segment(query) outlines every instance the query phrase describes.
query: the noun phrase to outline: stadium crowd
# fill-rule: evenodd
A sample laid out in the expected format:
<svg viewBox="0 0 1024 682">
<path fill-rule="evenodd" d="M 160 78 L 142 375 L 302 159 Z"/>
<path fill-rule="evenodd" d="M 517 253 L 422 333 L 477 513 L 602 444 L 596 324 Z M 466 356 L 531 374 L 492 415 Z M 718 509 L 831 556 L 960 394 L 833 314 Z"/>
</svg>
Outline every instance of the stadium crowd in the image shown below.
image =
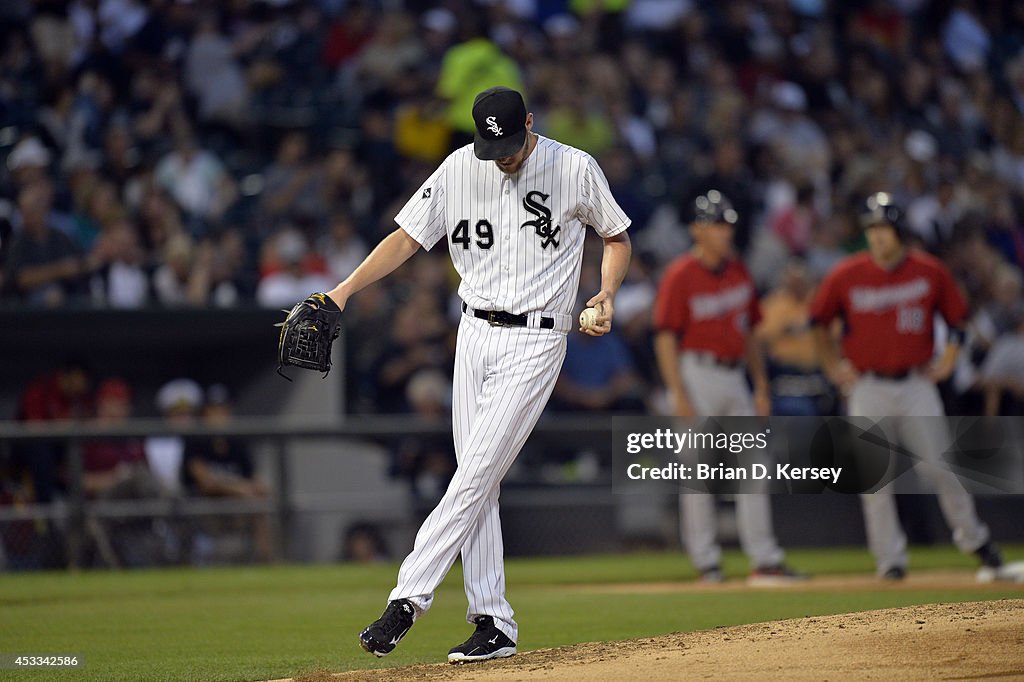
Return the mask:
<svg viewBox="0 0 1024 682">
<path fill-rule="evenodd" d="M 622 207 L 631 217 L 635 258 L 616 302 L 616 330 L 598 340 L 574 334 L 550 410 L 658 412 L 657 371 L 651 349 L 651 308 L 662 269 L 689 246 L 687 225 L 692 197 L 713 188 L 723 192 L 739 210 L 736 241 L 764 297 L 760 337 L 775 368 L 773 409 L 776 414 L 832 413 L 841 408 L 819 373 L 807 318 L 814 285 L 841 257 L 864 247 L 857 215 L 870 192 L 888 190 L 906 210 L 910 240 L 947 261 L 969 298 L 973 319 L 959 369 L 943 391 L 950 414 L 1020 413 L 1024 391 L 1024 3 L 1004 1 L 820 0 L 472 0 L 375 2 L 364 0 L 5 0 L 0 6 L 0 306 L 96 308 L 286 306 L 345 277 L 393 226 L 393 214 L 446 153 L 470 140 L 472 95 L 496 83 L 524 89 L 541 132 L 597 156 Z M 445 254 L 434 249 L 353 300 L 347 314 L 347 405 L 354 412 L 411 412 L 425 419 L 443 418 L 449 405 L 457 279 Z M 91 499 L 157 498 L 182 494 L 263 498 L 268 494 L 238 443 L 211 442 L 197 449 L 172 438 L 96 444 L 85 455 L 86 492 Z M 22 391 L 17 418 L 125 420 L 136 409 L 130 377 L 91 377 L 71 362 L 42 374 Z M 174 533 L 158 526 L 111 528 L 89 521 L 89 538 L 97 563 L 132 565 L 179 553 Z M 23 459 L 0 458 L 0 503 L 49 502 L 62 486 L 59 452 L 38 451 Z M 452 472 L 449 442 L 404 442 L 394 454 L 393 472 L 418 487 L 425 509 Z M 226 390 L 175 379 L 157 394 L 157 410 L 168 419 L 226 418 Z M 5 530 L 25 534 L 25 568 L 60 564 L 55 539 L 26 523 Z M 267 558 L 266 520 L 256 516 L 245 526 L 255 558 Z M 587 247 L 580 291 L 596 291 L 600 248 Z M 191 561 L 206 561 L 205 535 L 224 530 L 199 528 L 191 539 Z M 132 534 L 158 543 L 140 555 Z"/>
<path fill-rule="evenodd" d="M 687 208 L 694 194 L 717 187 L 738 209 L 737 245 L 771 306 L 763 339 L 774 346 L 804 332 L 800 316 L 813 285 L 840 257 L 863 246 L 856 213 L 870 191 L 888 190 L 905 206 L 912 239 L 948 262 L 969 296 L 973 317 L 968 349 L 946 395 L 952 414 L 1015 409 L 1024 384 L 1024 309 L 1021 302 L 1024 225 L 1024 5 L 1017 2 L 750 0 L 722 3 L 694 0 L 450 0 L 446 2 L 107 0 L 9 0 L 0 9 L 0 296 L 3 305 L 96 307 L 286 305 L 342 279 L 392 226 L 396 209 L 448 151 L 469 141 L 469 97 L 495 82 L 523 88 L 540 132 L 596 155 L 621 205 L 632 218 L 637 256 L 617 301 L 616 333 L 599 340 L 574 339 L 552 409 L 651 410 L 657 376 L 650 347 L 650 309 L 661 268 L 688 246 Z M 434 249 L 356 300 L 347 314 L 349 402 L 356 412 L 415 411 L 442 394 L 451 369 L 455 278 L 445 255 Z M 599 248 L 587 249 L 581 291 L 592 291 Z"/>
</svg>

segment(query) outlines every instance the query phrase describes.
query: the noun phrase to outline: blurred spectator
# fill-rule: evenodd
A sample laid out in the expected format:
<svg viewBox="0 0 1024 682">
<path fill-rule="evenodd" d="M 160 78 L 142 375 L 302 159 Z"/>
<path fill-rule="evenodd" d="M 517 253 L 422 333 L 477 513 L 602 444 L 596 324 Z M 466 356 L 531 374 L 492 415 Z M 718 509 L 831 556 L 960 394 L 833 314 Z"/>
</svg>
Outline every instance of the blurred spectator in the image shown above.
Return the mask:
<svg viewBox="0 0 1024 682">
<path fill-rule="evenodd" d="M 571 73 L 567 68 L 552 87 L 553 100 L 546 116 L 544 128 L 551 137 L 589 153 L 594 156 L 599 156 L 610 149 L 614 141 L 614 129 L 610 119 L 603 109 L 590 104 L 587 97 L 573 86 L 573 80 L 579 75 Z"/>
<path fill-rule="evenodd" d="M 267 273 L 260 282 L 256 292 L 257 300 L 263 307 L 290 307 L 313 292 L 330 290 L 337 284 L 321 272 L 312 271 L 310 264 L 307 260 L 308 247 L 304 236 L 296 230 L 288 229 L 281 232 L 273 239 L 270 256 L 272 267 L 282 268 Z"/>
<path fill-rule="evenodd" d="M 112 499 L 154 497 L 160 494 L 159 485 L 149 470 L 142 441 L 134 438 L 108 441 L 94 440 L 83 444 L 84 486 L 87 497 Z M 132 416 L 132 391 L 126 382 L 119 378 L 109 378 L 100 383 L 96 391 L 96 423 L 106 427 L 124 425 Z"/>
<path fill-rule="evenodd" d="M 600 159 L 601 166 L 605 171 L 606 178 L 619 206 L 632 219 L 631 231 L 637 233 L 645 228 L 651 212 L 650 203 L 645 195 L 642 183 L 643 177 L 632 151 L 625 147 L 615 147 L 608 150 Z"/>
<path fill-rule="evenodd" d="M 75 232 L 71 235 L 79 248 L 88 249 L 93 247 L 102 229 L 112 222 L 124 218 L 124 210 L 118 200 L 116 186 L 111 182 L 102 180 L 90 170 L 96 165 L 82 158 L 76 165 L 71 176 L 75 207 L 72 217 L 76 224 Z"/>
<path fill-rule="evenodd" d="M 503 86 L 518 90 L 523 90 L 518 67 L 497 45 L 477 33 L 468 39 L 453 46 L 445 53 L 437 82 L 437 94 L 448 103 L 447 114 L 448 123 L 457 134 L 452 142 L 453 147 L 460 147 L 471 141 L 475 129 L 471 114 L 473 101 L 476 94 L 490 87 Z M 468 33 L 475 34 L 474 26 L 466 26 Z"/>
<path fill-rule="evenodd" d="M 653 341 L 651 312 L 656 296 L 656 291 L 653 281 L 654 257 L 649 254 L 634 252 L 629 269 L 615 299 L 615 328 L 625 343 L 634 362 L 636 370 L 645 386 L 658 379 L 656 361 L 651 352 Z"/>
<path fill-rule="evenodd" d="M 739 217 L 736 224 L 734 242 L 738 251 L 745 253 L 750 245 L 751 235 L 751 218 L 755 213 L 754 208 L 757 202 L 753 176 L 745 158 L 745 150 L 741 140 L 733 136 L 729 136 L 715 142 L 711 154 L 711 171 L 697 178 L 684 194 L 679 196 L 680 218 L 686 224 L 691 218 L 693 198 L 712 189 L 718 189 L 733 202 Z"/>
<path fill-rule="evenodd" d="M 996 340 L 988 354 L 979 372 L 979 384 L 984 393 L 985 399 L 984 414 L 991 416 L 1002 415 L 1024 415 L 1024 315 L 1018 315 L 1012 331 Z"/>
<path fill-rule="evenodd" d="M 177 82 L 163 79 L 161 72 L 155 69 L 140 69 L 132 79 L 129 107 L 133 115 L 132 131 L 145 150 L 161 148 L 163 143 L 162 136 L 169 135 L 177 127 L 185 126 L 188 119 L 183 105 L 181 88 Z"/>
<path fill-rule="evenodd" d="M 56 80 L 62 77 L 71 66 L 75 48 L 75 37 L 73 29 L 68 20 L 67 8 L 60 6 L 64 3 L 38 2 L 36 13 L 31 23 L 30 29 L 34 44 L 44 65 L 48 80 Z"/>
<path fill-rule="evenodd" d="M 806 114 L 807 104 L 806 92 L 797 84 L 790 82 L 780 82 L 771 86 L 769 106 L 761 109 L 755 113 L 750 125 L 752 141 L 769 145 L 787 173 L 812 180 L 825 176 L 830 164 L 830 151 L 827 139 L 819 126 Z"/>
<path fill-rule="evenodd" d="M 360 414 L 375 413 L 383 411 L 379 405 L 379 388 L 375 375 L 385 351 L 376 330 L 387 329 L 393 322 L 394 302 L 386 289 L 380 286 L 371 286 L 363 291 L 362 298 L 354 297 L 351 306 L 345 306 L 345 341 L 344 345 L 346 374 L 345 388 L 347 408 L 353 413 Z"/>
<path fill-rule="evenodd" d="M 268 486 L 257 477 L 247 442 L 241 439 L 216 436 L 211 438 L 195 439 L 186 443 L 182 471 L 182 481 L 185 491 L 192 495 L 207 497 L 220 497 L 254 499 L 266 499 L 271 494 Z M 210 520 L 203 530 L 214 533 L 239 526 L 247 527 L 251 534 L 252 552 L 255 558 L 262 561 L 270 560 L 272 552 L 269 519 L 266 514 L 258 514 Z M 204 422 L 210 427 L 225 426 L 231 422 L 233 411 L 227 389 L 223 384 L 217 384 L 208 388 L 203 416 Z M 204 564 L 209 557 L 202 556 L 209 550 L 198 537 L 193 544 L 194 560 Z"/>
<path fill-rule="evenodd" d="M 105 47 L 115 54 L 121 52 L 128 42 L 145 24 L 148 17 L 148 10 L 140 0 L 100 0 L 98 6 L 95 17 L 99 31 L 99 37 Z"/>
<path fill-rule="evenodd" d="M 175 142 L 174 150 L 162 158 L 155 168 L 155 179 L 159 186 L 170 194 L 190 219 L 190 223 L 198 221 L 197 225 L 190 228 L 194 234 L 203 234 L 210 224 L 219 222 L 236 197 L 237 191 L 234 182 L 221 163 L 211 152 L 201 149 L 192 131 L 182 124 L 175 128 L 174 138 Z"/>
<path fill-rule="evenodd" d="M 394 131 L 394 144 L 396 153 L 403 157 L 421 162 L 430 166 L 438 165 L 448 152 L 450 145 L 451 130 L 437 101 L 426 93 L 415 93 L 399 104 L 395 112 Z"/>
<path fill-rule="evenodd" d="M 100 305 L 115 308 L 139 308 L 147 303 L 149 295 L 149 278 L 144 266 L 144 253 L 141 248 L 135 226 L 126 220 L 122 219 L 114 222 L 100 235 L 96 249 L 99 259 L 106 264 L 92 277 L 92 297 L 94 302 Z"/>
<path fill-rule="evenodd" d="M 1019 268 L 1004 263 L 999 265 L 994 271 L 989 274 L 988 300 L 980 306 L 971 321 L 971 329 L 982 349 L 988 348 L 1000 337 L 1014 330 L 1019 319 L 1024 313 L 1024 278 Z"/>
<path fill-rule="evenodd" d="M 201 387 L 193 380 L 186 378 L 178 378 L 165 383 L 156 393 L 156 403 L 168 427 L 186 427 L 195 423 L 203 402 L 203 393 Z M 166 494 L 177 494 L 181 489 L 182 466 L 186 444 L 183 437 L 175 435 L 151 436 L 145 440 L 144 447 L 149 468 L 157 479 Z"/>
<path fill-rule="evenodd" d="M 845 211 L 837 211 L 814 232 L 805 259 L 812 278 L 819 279 L 829 272 L 849 251 L 861 248 L 864 238 L 853 215 Z M 855 240 L 852 246 L 850 240 Z"/>
<path fill-rule="evenodd" d="M 375 381 L 378 388 L 378 408 L 387 411 L 408 411 L 412 407 L 407 401 L 407 387 L 413 377 L 421 370 L 446 368 L 450 366 L 452 354 L 446 344 L 447 325 L 437 302 L 426 292 L 421 292 L 412 299 L 398 307 L 394 312 L 390 332 L 376 366 Z"/>
<path fill-rule="evenodd" d="M 424 516 L 435 507 L 447 488 L 456 467 L 456 457 L 451 437 L 447 434 L 434 436 L 420 436 L 403 439 L 398 445 L 392 468 L 392 476 L 407 479 L 416 505 L 417 513 Z M 410 380 L 406 388 L 406 401 L 414 415 L 428 424 L 443 424 L 450 418 L 452 385 L 443 373 L 435 369 L 426 369 L 417 372 Z"/>
<path fill-rule="evenodd" d="M 103 264 L 104 253 L 98 250 L 84 256 L 67 235 L 56 228 L 51 220 L 52 192 L 47 180 L 40 180 L 24 187 L 17 198 L 21 230 L 16 234 L 8 252 L 4 268 L 12 286 L 33 306 L 56 307 L 85 296 L 87 276 Z"/>
<path fill-rule="evenodd" d="M 210 242 L 204 241 L 198 247 L 186 234 L 178 233 L 167 239 L 162 250 L 164 263 L 153 272 L 153 288 L 158 302 L 167 307 L 204 305 L 208 300 L 211 282 L 211 269 L 213 254 L 213 248 Z"/>
<path fill-rule="evenodd" d="M 976 3 L 972 0 L 957 0 L 942 29 L 943 44 L 947 54 L 961 71 L 970 72 L 979 70 L 986 65 L 991 44 L 991 38 L 979 14 Z"/>
<path fill-rule="evenodd" d="M 812 416 L 832 413 L 834 396 L 831 387 L 820 370 L 820 363 L 810 322 L 810 305 L 814 291 L 814 284 L 809 271 L 801 261 L 791 261 L 781 274 L 779 285 L 761 300 L 762 319 L 755 329 L 755 338 L 764 345 L 772 402 L 771 414 L 778 416 Z"/>
<path fill-rule="evenodd" d="M 237 305 L 243 300 L 252 300 L 255 291 L 257 276 L 255 269 L 251 267 L 249 255 L 241 232 L 236 229 L 228 229 L 222 232 L 218 240 L 211 245 L 212 252 L 209 275 L 210 291 L 210 303 L 219 307 L 229 307 Z"/>
<path fill-rule="evenodd" d="M 1011 263 L 1020 268 L 1024 268 L 1024 227 L 1019 218 L 1019 214 L 1008 195 L 1003 194 L 997 201 L 993 209 L 987 232 L 989 242 Z"/>
<path fill-rule="evenodd" d="M 160 497 L 163 491 L 148 467 L 142 440 L 133 438 L 104 441 L 88 441 L 82 445 L 84 491 L 88 499 L 101 500 L 153 499 Z M 107 566 L 140 566 L 153 563 L 159 556 L 159 544 L 154 536 L 152 519 L 107 520 L 87 515 L 86 527 L 99 555 Z M 96 391 L 96 422 L 103 427 L 121 426 L 132 417 L 132 390 L 122 378 L 109 378 L 100 383 Z"/>
<path fill-rule="evenodd" d="M 939 182 L 934 194 L 927 194 L 913 201 L 907 208 L 907 224 L 924 243 L 928 249 L 934 252 L 952 240 L 955 226 L 963 215 L 963 209 L 955 197 L 955 183 L 951 177 L 945 175 Z"/>
<path fill-rule="evenodd" d="M 358 55 L 373 36 L 376 19 L 370 5 L 362 1 L 345 3 L 345 12 L 330 25 L 324 45 L 322 59 L 328 68 L 335 70 L 348 65 L 354 57 Z"/>
<path fill-rule="evenodd" d="M 66 564 L 63 539 L 54 524 L 26 520 L 0 524 L 0 570 L 31 570 L 59 568 Z M 0 454 L 0 508 L 9 507 L 21 508 L 38 502 L 32 472 L 27 462 L 15 454 Z"/>
<path fill-rule="evenodd" d="M 132 184 L 135 177 L 140 171 L 141 157 L 140 151 L 136 145 L 136 141 L 127 122 L 118 121 L 110 125 L 104 138 L 102 172 L 106 179 L 114 183 L 120 193 L 124 193 Z"/>
<path fill-rule="evenodd" d="M 358 163 L 351 149 L 343 147 L 335 147 L 328 151 L 319 185 L 319 206 L 326 210 L 332 210 L 339 208 L 350 211 L 363 234 L 368 234 L 363 229 L 373 219 L 372 212 L 375 205 L 375 191 L 365 167 Z M 394 228 L 389 226 L 388 231 Z"/>
<path fill-rule="evenodd" d="M 441 7 L 437 7 L 425 11 L 419 20 L 423 30 L 422 40 L 425 53 L 419 66 L 423 80 L 429 79 L 432 81 L 440 70 L 444 55 L 456 37 L 456 33 L 458 26 L 458 20 L 451 10 Z"/>
<path fill-rule="evenodd" d="M 205 122 L 219 122 L 234 127 L 243 127 L 248 121 L 248 91 L 244 73 L 235 56 L 233 46 L 220 30 L 215 12 L 204 12 L 198 18 L 194 35 L 185 55 L 184 79 L 190 91 L 198 99 L 199 119 Z"/>
<path fill-rule="evenodd" d="M 332 215 L 329 225 L 327 234 L 320 240 L 317 250 L 327 263 L 329 277 L 337 283 L 348 277 L 369 253 L 367 246 L 357 232 L 351 215 L 343 211 L 337 211 Z"/>
<path fill-rule="evenodd" d="M 65 158 L 90 150 L 98 149 L 102 146 L 103 130 L 110 122 L 115 104 L 114 84 L 110 81 L 110 74 L 89 66 L 78 76 L 74 99 L 71 106 L 69 125 L 64 150 Z"/>
<path fill-rule="evenodd" d="M 91 375 L 84 360 L 72 357 L 66 360 L 57 370 L 37 376 L 22 390 L 16 416 L 19 421 L 38 422 L 75 419 L 79 420 L 91 417 L 94 409 Z M 31 473 L 35 501 L 46 504 L 54 501 L 65 486 L 65 476 L 66 448 L 62 442 L 38 442 L 24 443 L 16 447 L 19 458 Z"/>
<path fill-rule="evenodd" d="M 185 233 L 178 209 L 171 198 L 165 193 L 156 188 L 151 188 L 142 196 L 139 208 L 140 229 L 143 246 L 149 251 L 159 253 L 164 249 L 171 238 Z"/>
<path fill-rule="evenodd" d="M 264 170 L 264 185 L 261 197 L 261 206 L 271 220 L 276 217 L 316 216 L 321 212 L 317 192 L 316 176 L 322 170 L 308 158 L 309 150 L 309 139 L 305 131 L 295 131 L 287 132 L 279 142 L 275 162 Z"/>
<path fill-rule="evenodd" d="M 810 247 L 813 237 L 817 227 L 818 217 L 814 204 L 815 194 L 814 186 L 807 181 L 797 186 L 795 203 L 779 211 L 773 218 L 771 224 L 771 230 L 783 240 L 792 255 L 805 256 Z"/>
<path fill-rule="evenodd" d="M 31 381 L 22 393 L 18 410 L 18 419 L 24 421 L 42 421 L 91 418 L 93 411 L 92 381 L 84 359 L 70 358 L 54 372 L 42 374 Z"/>
<path fill-rule="evenodd" d="M 16 190 L 38 181 L 48 177 L 47 172 L 52 160 L 52 153 L 34 135 L 24 138 L 12 149 L 7 158 L 7 167 L 11 172 Z"/>
<path fill-rule="evenodd" d="M 416 66 L 425 55 L 423 45 L 417 38 L 415 33 L 416 25 L 411 16 L 404 11 L 384 11 L 377 21 L 377 29 L 356 57 L 356 76 L 363 92 L 374 92 L 383 89 L 394 91 L 401 88 L 409 70 Z"/>
<path fill-rule="evenodd" d="M 361 139 L 355 150 L 359 162 L 366 171 L 370 184 L 373 189 L 373 209 L 379 212 L 386 203 L 400 198 L 404 200 L 407 197 L 398 197 L 404 189 L 400 172 L 400 162 L 395 145 L 395 134 L 390 110 L 381 103 L 366 102 L 360 119 Z"/>
<path fill-rule="evenodd" d="M 380 531 L 375 524 L 367 522 L 355 522 L 346 528 L 342 542 L 340 560 L 345 562 L 374 563 L 389 561 L 391 557 Z"/>
<path fill-rule="evenodd" d="M 579 333 L 569 334 L 565 360 L 552 395 L 552 408 L 565 411 L 643 412 L 644 408 L 639 377 L 635 371 L 632 358 L 627 347 L 615 330 L 598 338 Z"/>
</svg>

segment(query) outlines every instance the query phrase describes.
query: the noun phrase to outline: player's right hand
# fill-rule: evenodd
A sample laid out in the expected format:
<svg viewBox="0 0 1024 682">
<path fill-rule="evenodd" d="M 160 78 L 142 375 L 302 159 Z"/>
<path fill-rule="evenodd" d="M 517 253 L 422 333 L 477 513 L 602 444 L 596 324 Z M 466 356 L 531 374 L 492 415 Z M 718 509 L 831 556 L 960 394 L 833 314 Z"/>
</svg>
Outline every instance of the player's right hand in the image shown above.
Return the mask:
<svg viewBox="0 0 1024 682">
<path fill-rule="evenodd" d="M 837 363 L 831 370 L 826 372 L 830 381 L 839 388 L 844 395 L 849 395 L 860 378 L 860 375 L 850 362 L 844 359 Z"/>
<path fill-rule="evenodd" d="M 678 417 L 682 417 L 686 418 L 691 417 L 695 417 L 696 413 L 686 394 L 675 392 L 672 396 L 672 403 L 674 415 Z"/>
<path fill-rule="evenodd" d="M 587 301 L 587 307 L 593 307 L 598 311 L 598 315 L 595 324 L 587 329 L 581 329 L 582 332 L 592 336 L 601 336 L 611 331 L 612 321 L 614 314 L 613 296 L 608 292 L 603 290 Z"/>
</svg>

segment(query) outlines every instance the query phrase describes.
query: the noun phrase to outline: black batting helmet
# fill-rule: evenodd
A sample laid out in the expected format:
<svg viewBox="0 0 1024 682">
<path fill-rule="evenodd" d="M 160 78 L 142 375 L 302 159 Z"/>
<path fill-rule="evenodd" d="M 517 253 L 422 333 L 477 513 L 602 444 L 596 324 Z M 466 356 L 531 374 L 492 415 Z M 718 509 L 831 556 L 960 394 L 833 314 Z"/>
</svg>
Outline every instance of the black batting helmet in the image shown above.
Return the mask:
<svg viewBox="0 0 1024 682">
<path fill-rule="evenodd" d="M 723 223 L 731 225 L 735 225 L 738 219 L 738 215 L 731 202 L 719 191 L 715 189 L 711 189 L 695 198 L 693 204 L 694 214 L 693 223 Z"/>
<path fill-rule="evenodd" d="M 904 211 L 895 201 L 891 194 L 884 192 L 878 192 L 868 197 L 865 212 L 861 214 L 860 220 L 862 229 L 866 229 L 878 225 L 889 225 L 894 228 L 901 238 L 905 234 Z"/>
</svg>

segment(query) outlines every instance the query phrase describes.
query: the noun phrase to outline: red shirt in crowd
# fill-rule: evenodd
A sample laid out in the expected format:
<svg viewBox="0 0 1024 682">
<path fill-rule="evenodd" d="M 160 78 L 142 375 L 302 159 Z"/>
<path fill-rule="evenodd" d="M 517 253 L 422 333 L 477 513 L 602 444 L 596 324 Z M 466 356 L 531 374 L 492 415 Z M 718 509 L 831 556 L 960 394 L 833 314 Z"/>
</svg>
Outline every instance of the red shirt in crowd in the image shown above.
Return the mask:
<svg viewBox="0 0 1024 682">
<path fill-rule="evenodd" d="M 935 311 L 939 311 L 950 326 L 961 326 L 967 313 L 966 302 L 949 272 L 940 261 L 922 252 L 911 249 L 894 269 L 886 270 L 877 265 L 867 253 L 851 256 L 837 265 L 820 286 L 811 307 L 811 319 L 814 324 L 826 325 L 839 316 L 844 322 L 843 353 L 859 371 L 894 373 L 906 371 L 924 364 L 932 358 L 934 350 L 933 319 Z"/>
<path fill-rule="evenodd" d="M 680 349 L 686 351 L 711 352 L 721 361 L 738 361 L 746 354 L 746 339 L 751 330 L 760 320 L 759 304 L 753 282 L 744 265 L 738 259 L 728 259 L 716 270 L 709 269 L 693 256 L 688 254 L 669 264 L 660 283 L 654 314 L 654 326 L 657 331 L 672 331 L 678 336 Z"/>
<path fill-rule="evenodd" d="M 108 472 L 113 470 L 122 464 L 141 464 L 146 462 L 146 458 L 143 443 L 136 439 L 107 441 L 101 440 L 86 442 L 82 447 L 83 466 L 85 471 L 95 473 Z"/>
<path fill-rule="evenodd" d="M 90 394 L 76 395 L 68 395 L 63 392 L 56 373 L 50 373 L 33 379 L 22 393 L 18 410 L 18 419 L 25 421 L 43 421 L 90 417 L 94 411 L 92 398 Z"/>
</svg>

